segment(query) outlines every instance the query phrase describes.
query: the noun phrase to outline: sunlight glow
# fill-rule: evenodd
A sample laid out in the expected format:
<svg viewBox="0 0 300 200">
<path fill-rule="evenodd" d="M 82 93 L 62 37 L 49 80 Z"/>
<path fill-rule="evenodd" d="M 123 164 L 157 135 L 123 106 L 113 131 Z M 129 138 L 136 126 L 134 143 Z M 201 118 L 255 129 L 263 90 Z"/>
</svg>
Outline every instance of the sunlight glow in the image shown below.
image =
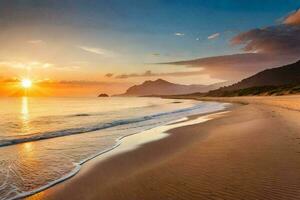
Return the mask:
<svg viewBox="0 0 300 200">
<path fill-rule="evenodd" d="M 25 79 L 21 80 L 21 86 L 26 89 L 31 87 L 32 85 L 32 81 L 29 79 Z"/>
<path fill-rule="evenodd" d="M 28 133 L 30 128 L 29 119 L 29 114 L 28 101 L 28 97 L 22 97 L 21 102 L 21 117 L 22 125 L 21 129 L 22 134 Z"/>
</svg>

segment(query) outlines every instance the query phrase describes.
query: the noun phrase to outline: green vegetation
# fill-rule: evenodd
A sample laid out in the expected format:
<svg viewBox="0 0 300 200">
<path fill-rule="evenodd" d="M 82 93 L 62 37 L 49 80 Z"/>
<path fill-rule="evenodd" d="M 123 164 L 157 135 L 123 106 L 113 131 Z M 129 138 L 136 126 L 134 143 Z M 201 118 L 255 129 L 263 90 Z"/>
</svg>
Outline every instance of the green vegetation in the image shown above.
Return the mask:
<svg viewBox="0 0 300 200">
<path fill-rule="evenodd" d="M 282 95 L 295 94 L 300 93 L 300 84 L 296 84 L 298 85 L 292 85 L 272 86 L 264 86 L 252 87 L 243 89 L 235 90 L 231 90 L 229 91 L 220 89 L 212 91 L 209 92 L 201 96 L 221 97 L 243 96 L 262 96 L 275 95 L 273 96 Z"/>
</svg>

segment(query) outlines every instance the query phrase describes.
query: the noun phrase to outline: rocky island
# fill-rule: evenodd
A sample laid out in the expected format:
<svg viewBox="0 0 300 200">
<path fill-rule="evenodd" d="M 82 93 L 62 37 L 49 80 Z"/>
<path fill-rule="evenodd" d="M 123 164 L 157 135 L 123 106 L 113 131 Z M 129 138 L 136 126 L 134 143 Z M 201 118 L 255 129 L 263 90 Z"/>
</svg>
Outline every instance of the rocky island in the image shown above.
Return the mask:
<svg viewBox="0 0 300 200">
<path fill-rule="evenodd" d="M 99 97 L 109 97 L 109 95 L 105 93 L 102 93 L 97 96 Z"/>
</svg>

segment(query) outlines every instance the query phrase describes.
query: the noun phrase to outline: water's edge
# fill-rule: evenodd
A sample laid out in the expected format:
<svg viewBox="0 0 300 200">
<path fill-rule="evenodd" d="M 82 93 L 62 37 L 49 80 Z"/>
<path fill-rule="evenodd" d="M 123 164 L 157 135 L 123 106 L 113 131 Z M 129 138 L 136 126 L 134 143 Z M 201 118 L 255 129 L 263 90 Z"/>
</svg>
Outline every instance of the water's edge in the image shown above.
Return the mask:
<svg viewBox="0 0 300 200">
<path fill-rule="evenodd" d="M 131 136 L 138 134 L 140 134 L 148 130 L 153 129 L 158 127 L 153 127 L 155 128 L 150 128 L 142 131 L 123 136 L 120 137 L 115 140 L 116 144 L 111 147 L 97 153 L 83 160 L 78 163 L 75 163 L 75 168 L 64 176 L 58 179 L 48 183 L 48 184 L 34 190 L 26 192 L 19 194 L 14 197 L 9 199 L 9 200 L 13 200 L 22 199 L 33 195 L 52 187 L 69 179 L 76 175 L 80 170 L 83 165 L 89 161 L 93 160 L 93 159 L 111 151 L 115 149 L 121 145 L 122 144 L 122 140 Z M 231 104 L 227 104 L 227 105 L 222 108 L 223 109 L 215 110 L 206 113 L 194 114 L 188 115 L 178 120 L 172 121 L 164 125 L 170 126 L 169 125 L 178 121 L 179 125 L 177 128 L 186 126 L 184 125 L 180 126 L 180 124 L 186 121 L 191 121 L 190 117 L 195 116 L 199 116 L 204 117 L 214 113 L 217 114 L 223 112 L 227 110 L 231 107 Z M 170 130 L 174 128 L 171 128 L 167 130 Z M 202 123 L 204 122 L 199 122 Z"/>
<path fill-rule="evenodd" d="M 117 126 L 135 123 L 149 120 L 154 119 L 158 117 L 165 116 L 172 114 L 184 112 L 191 110 L 197 109 L 199 105 L 198 106 L 194 106 L 187 108 L 179 109 L 174 111 L 157 113 L 152 115 L 135 118 L 128 118 L 128 119 L 112 121 L 112 122 L 89 127 L 73 128 L 54 131 L 46 132 L 42 134 L 31 134 L 26 137 L 0 140 L 0 147 L 15 145 L 28 142 L 32 142 L 37 141 L 49 139 L 60 137 L 85 133 L 97 131 L 105 129 L 112 128 Z"/>
</svg>

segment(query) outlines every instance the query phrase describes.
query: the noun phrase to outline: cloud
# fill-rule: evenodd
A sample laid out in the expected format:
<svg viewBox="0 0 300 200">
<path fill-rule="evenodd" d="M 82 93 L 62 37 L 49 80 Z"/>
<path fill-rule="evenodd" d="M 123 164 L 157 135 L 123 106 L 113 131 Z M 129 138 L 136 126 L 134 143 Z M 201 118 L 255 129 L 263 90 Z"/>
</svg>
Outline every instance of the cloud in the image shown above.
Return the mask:
<svg viewBox="0 0 300 200">
<path fill-rule="evenodd" d="M 45 42 L 42 40 L 28 40 L 30 41 L 26 41 L 29 43 L 35 45 L 43 44 Z"/>
<path fill-rule="evenodd" d="M 209 36 L 208 37 L 207 39 L 211 40 L 214 39 L 218 38 L 220 35 L 220 33 L 215 33 Z"/>
<path fill-rule="evenodd" d="M 31 90 L 30 95 L 33 96 L 94 96 L 100 93 L 117 94 L 123 93 L 128 88 L 135 84 L 129 81 L 123 82 L 119 80 L 117 81 L 96 81 L 92 80 L 88 81 L 84 80 L 52 80 L 47 78 L 45 79 L 33 79 L 34 84 L 34 90 Z M 23 90 L 19 87 L 20 83 L 20 78 L 6 77 L 6 79 L 2 78 L 0 80 L 0 96 L 19 96 L 23 94 Z"/>
<path fill-rule="evenodd" d="M 289 16 L 286 17 L 284 21 L 285 24 L 294 25 L 300 25 L 300 9 L 297 10 L 289 15 Z"/>
<path fill-rule="evenodd" d="M 299 11 L 292 13 L 286 17 L 284 21 L 280 24 L 263 28 L 258 28 L 243 32 L 236 35 L 231 39 L 231 45 L 241 47 L 241 53 L 230 55 L 224 55 L 211 57 L 207 57 L 190 60 L 179 61 L 163 63 L 157 63 L 160 64 L 169 64 L 182 65 L 186 67 L 193 67 L 204 68 L 203 73 L 207 73 L 213 78 L 231 80 L 235 80 L 243 78 L 253 74 L 261 70 L 268 68 L 275 67 L 294 62 L 300 59 L 300 24 L 298 24 L 299 16 Z"/>
<path fill-rule="evenodd" d="M 158 73 L 154 73 L 150 70 L 148 70 L 143 73 L 139 73 L 123 74 L 115 76 L 115 78 L 120 79 L 134 78 L 139 77 L 168 77 L 166 76 L 172 77 L 176 77 L 193 76 L 198 75 L 204 73 L 200 70 L 194 71 L 174 72 L 170 72 Z"/>
<path fill-rule="evenodd" d="M 155 56 L 160 56 L 160 53 L 153 53 L 150 55 Z"/>
<path fill-rule="evenodd" d="M 284 24 L 280 24 L 280 25 L 263 28 L 259 29 L 255 29 L 239 34 L 233 38 L 232 37 L 231 43 L 234 45 L 243 45 L 243 51 L 248 52 L 256 52 L 260 53 L 277 54 L 275 55 L 281 57 L 284 55 L 289 55 L 297 57 L 300 56 L 300 26 L 292 26 Z"/>
<path fill-rule="evenodd" d="M 1 67 L 6 68 L 10 68 L 27 70 L 38 69 L 47 69 L 63 71 L 76 71 L 80 69 L 81 67 L 77 65 L 71 64 L 63 64 L 57 65 L 59 64 L 54 64 L 46 62 L 35 61 L 31 62 L 27 62 L 11 61 L 0 61 L 0 69 Z"/>
<path fill-rule="evenodd" d="M 109 78 L 113 76 L 115 74 L 112 73 L 111 73 L 104 74 L 106 75 L 104 76 Z"/>
<path fill-rule="evenodd" d="M 21 80 L 20 79 L 16 77 L 11 77 L 13 78 L 9 78 L 0 80 L 1 83 L 17 83 L 18 81 L 18 84 Z"/>
<path fill-rule="evenodd" d="M 177 36 L 181 37 L 185 35 L 184 33 L 177 32 L 173 34 L 176 36 Z"/>
<path fill-rule="evenodd" d="M 116 54 L 111 51 L 105 49 L 93 47 L 81 46 L 79 46 L 77 47 L 87 52 L 89 52 L 95 54 L 96 54 L 107 57 L 114 57 L 115 55 Z"/>
<path fill-rule="evenodd" d="M 34 83 L 37 85 L 55 85 L 59 84 L 62 85 L 79 86 L 93 86 L 111 84 L 119 84 L 118 82 L 114 82 L 96 81 L 78 80 L 59 80 L 45 79 L 41 79 L 39 80 L 34 80 Z M 4 82 L 9 83 L 20 82 L 20 79 L 18 78 L 13 78 L 15 77 L 3 80 L 1 81 Z"/>
<path fill-rule="evenodd" d="M 54 67 L 53 68 L 53 69 L 63 71 L 78 71 L 81 67 L 80 66 L 72 65 L 62 65 Z"/>
<path fill-rule="evenodd" d="M 108 82 L 97 81 L 93 81 L 77 80 L 63 80 L 61 81 L 56 81 L 52 82 L 52 83 L 56 83 L 66 85 L 74 85 L 72 86 L 80 85 L 78 86 L 83 85 L 95 85 L 108 84 Z M 49 83 L 51 83 L 51 82 L 52 81 L 48 82 Z"/>
<path fill-rule="evenodd" d="M 49 68 L 54 66 L 53 64 L 45 62 L 46 63 L 34 61 L 35 62 L 25 62 L 9 61 L 0 61 L 0 67 L 4 67 L 17 68 L 24 69 L 41 68 Z"/>
<path fill-rule="evenodd" d="M 281 63 L 277 61 L 273 61 L 271 55 L 267 55 L 254 53 L 244 53 L 240 54 L 237 54 L 218 56 L 201 58 L 192 60 L 181 61 L 165 63 L 159 63 L 162 64 L 166 64 L 181 65 L 186 67 L 197 68 L 202 68 L 201 74 L 209 74 L 213 78 L 228 80 L 236 80 L 241 78 L 246 77 L 262 69 L 283 64 L 284 62 Z"/>
</svg>

